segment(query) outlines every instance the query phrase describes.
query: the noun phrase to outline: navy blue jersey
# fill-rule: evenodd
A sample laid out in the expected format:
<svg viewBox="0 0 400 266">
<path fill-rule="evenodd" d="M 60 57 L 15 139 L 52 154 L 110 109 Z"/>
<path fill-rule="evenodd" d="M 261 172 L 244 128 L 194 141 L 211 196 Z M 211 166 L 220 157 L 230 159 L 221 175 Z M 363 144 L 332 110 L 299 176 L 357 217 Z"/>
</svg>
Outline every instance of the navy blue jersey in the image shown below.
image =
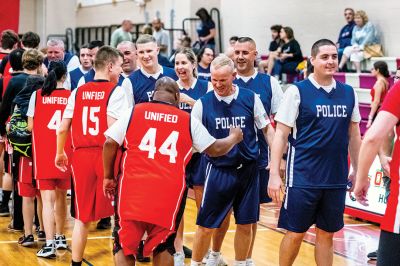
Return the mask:
<svg viewBox="0 0 400 266">
<path fill-rule="evenodd" d="M 68 64 L 70 61 L 74 56 L 74 55 L 68 52 L 65 52 L 64 55 L 63 61 L 64 61 L 67 66 L 68 66 Z M 49 66 L 49 62 L 50 62 L 47 57 L 43 60 L 43 64 L 48 68 Z"/>
<path fill-rule="evenodd" d="M 157 79 L 150 77 L 146 77 L 140 69 L 135 71 L 127 78 L 131 81 L 133 92 L 134 100 L 135 104 L 146 102 L 150 102 L 152 99 L 153 93 Z M 159 75 L 158 79 L 159 79 L 165 76 L 169 77 L 175 80 L 179 80 L 175 72 L 172 68 L 163 67 L 163 73 Z"/>
<path fill-rule="evenodd" d="M 121 86 L 123 81 L 124 81 L 125 77 L 121 74 L 119 76 L 118 82 L 118 86 Z"/>
<path fill-rule="evenodd" d="M 237 98 L 232 100 L 233 101 L 229 104 L 223 101 L 219 101 L 216 97 L 213 90 L 207 93 L 207 94 L 200 98 L 203 107 L 202 118 L 202 122 L 212 136 L 219 139 L 227 137 L 231 126 L 237 127 L 238 126 L 242 129 L 244 137 L 242 142 L 238 144 L 226 155 L 218 157 L 209 157 L 208 159 L 215 165 L 221 167 L 235 167 L 245 162 L 256 160 L 259 155 L 259 149 L 254 117 L 255 95 L 252 91 L 242 88 L 236 88 L 239 90 Z"/>
<path fill-rule="evenodd" d="M 186 94 L 187 95 L 191 97 L 192 99 L 197 100 L 201 97 L 207 93 L 208 87 L 208 82 L 203 80 L 197 80 L 196 84 L 195 84 L 194 88 L 190 88 L 189 90 L 185 89 L 180 89 L 180 93 Z M 180 109 L 185 111 L 189 113 L 191 113 L 192 107 L 186 103 L 180 103 L 179 108 L 180 106 Z"/>
<path fill-rule="evenodd" d="M 355 104 L 355 97 L 353 88 L 348 85 L 336 81 L 336 86 L 329 94 L 323 88 L 316 88 L 308 79 L 295 84 L 298 88 L 300 95 L 300 101 L 299 112 L 295 126 L 289 136 L 289 148 L 287 166 L 287 184 L 289 187 L 308 188 L 345 188 L 347 184 L 348 170 L 348 147 L 349 139 L 348 137 L 351 118 Z"/>
<path fill-rule="evenodd" d="M 234 83 L 240 87 L 242 87 L 251 90 L 259 96 L 267 114 L 271 115 L 272 90 L 271 85 L 271 81 L 270 76 L 266 74 L 258 73 L 255 78 L 251 78 L 246 82 L 239 78 L 235 78 Z M 258 159 L 258 168 L 264 168 L 268 165 L 269 157 L 269 151 L 267 142 L 262 131 L 263 130 L 258 130 L 257 135 L 258 135 L 260 150 L 260 155 Z"/>
<path fill-rule="evenodd" d="M 80 68 L 80 67 L 77 68 L 69 72 L 71 84 L 71 91 L 77 88 L 78 84 L 79 81 L 82 76 L 84 76 L 84 74 Z"/>
<path fill-rule="evenodd" d="M 210 81 L 211 80 L 211 76 L 210 65 L 206 68 L 204 68 L 198 64 L 197 68 L 198 74 L 198 79 L 202 79 L 208 81 Z"/>
<path fill-rule="evenodd" d="M 93 68 L 90 70 L 85 74 L 84 73 L 84 77 L 85 83 L 92 82 L 94 80 L 95 72 L 94 68 Z"/>
</svg>

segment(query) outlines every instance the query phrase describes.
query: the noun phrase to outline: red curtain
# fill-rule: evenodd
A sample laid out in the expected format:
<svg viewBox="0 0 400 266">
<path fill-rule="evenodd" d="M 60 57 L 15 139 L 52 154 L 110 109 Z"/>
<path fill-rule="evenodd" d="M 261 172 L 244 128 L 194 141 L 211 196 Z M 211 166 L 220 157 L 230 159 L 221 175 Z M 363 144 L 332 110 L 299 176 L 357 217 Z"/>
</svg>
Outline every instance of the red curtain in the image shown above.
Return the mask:
<svg viewBox="0 0 400 266">
<path fill-rule="evenodd" d="M 19 24 L 20 4 L 20 0 L 1 0 L 0 9 L 0 33 L 4 30 L 9 29 L 13 30 L 18 33 L 19 29 Z"/>
</svg>

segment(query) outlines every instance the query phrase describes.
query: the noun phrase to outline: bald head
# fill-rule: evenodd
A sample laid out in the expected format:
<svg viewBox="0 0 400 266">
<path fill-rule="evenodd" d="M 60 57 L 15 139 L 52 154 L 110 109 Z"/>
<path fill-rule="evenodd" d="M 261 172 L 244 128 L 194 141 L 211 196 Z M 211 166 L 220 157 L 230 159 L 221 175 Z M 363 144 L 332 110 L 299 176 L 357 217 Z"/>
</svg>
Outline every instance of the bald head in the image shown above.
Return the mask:
<svg viewBox="0 0 400 266">
<path fill-rule="evenodd" d="M 155 31 L 157 31 L 161 30 L 162 26 L 162 22 L 161 22 L 160 18 L 154 18 L 152 22 L 152 25 Z"/>
<path fill-rule="evenodd" d="M 179 105 L 179 88 L 176 82 L 171 78 L 167 77 L 163 77 L 156 81 L 154 92 L 153 99 L 157 101 L 167 102 L 173 104 L 177 106 Z"/>
</svg>

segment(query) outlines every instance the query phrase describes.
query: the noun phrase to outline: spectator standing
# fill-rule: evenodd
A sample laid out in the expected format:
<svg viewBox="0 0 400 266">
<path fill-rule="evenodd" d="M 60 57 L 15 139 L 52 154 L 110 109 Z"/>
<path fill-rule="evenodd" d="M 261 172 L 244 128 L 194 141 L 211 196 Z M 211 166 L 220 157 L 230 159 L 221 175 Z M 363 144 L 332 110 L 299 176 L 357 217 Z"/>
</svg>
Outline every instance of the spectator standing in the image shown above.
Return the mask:
<svg viewBox="0 0 400 266">
<path fill-rule="evenodd" d="M 169 42 L 170 42 L 168 33 L 164 30 L 162 28 L 163 24 L 159 18 L 155 18 L 152 23 L 152 26 L 154 30 L 153 32 L 153 36 L 156 40 L 161 55 L 168 58 L 168 57 L 170 53 L 170 49 Z"/>
<path fill-rule="evenodd" d="M 110 46 L 116 48 L 119 43 L 123 41 L 132 41 L 132 35 L 130 32 L 132 29 L 133 25 L 131 20 L 127 19 L 124 19 L 120 27 L 113 32 L 111 36 Z"/>
<path fill-rule="evenodd" d="M 198 35 L 199 39 L 200 47 L 208 46 L 214 49 L 215 47 L 215 38 L 214 40 L 216 33 L 215 24 L 207 10 L 204 8 L 200 8 L 196 13 L 195 15 L 199 17 L 201 21 L 196 30 L 197 30 Z"/>
<path fill-rule="evenodd" d="M 341 71 L 349 58 L 354 65 L 357 73 L 361 72 L 361 62 L 364 58 L 363 51 L 366 45 L 379 44 L 379 39 L 374 25 L 370 21 L 369 23 L 368 17 L 365 11 L 360 10 L 356 12 L 354 17 L 355 23 L 352 34 L 351 45 L 345 48 L 339 66 L 339 71 Z"/>
<path fill-rule="evenodd" d="M 339 60 L 340 61 L 343 54 L 344 49 L 349 46 L 351 46 L 352 32 L 355 25 L 354 18 L 354 10 L 351 8 L 345 8 L 344 12 L 344 16 L 346 20 L 347 24 L 343 26 L 339 34 L 339 39 L 338 37 L 337 46 L 338 50 Z"/>
<path fill-rule="evenodd" d="M 210 67 L 211 63 L 213 60 L 215 56 L 215 54 L 214 50 L 208 47 L 203 47 L 199 52 L 197 56 L 198 62 L 198 69 L 197 67 L 198 73 L 198 78 L 201 79 L 205 80 L 210 81 L 211 74 Z"/>
</svg>

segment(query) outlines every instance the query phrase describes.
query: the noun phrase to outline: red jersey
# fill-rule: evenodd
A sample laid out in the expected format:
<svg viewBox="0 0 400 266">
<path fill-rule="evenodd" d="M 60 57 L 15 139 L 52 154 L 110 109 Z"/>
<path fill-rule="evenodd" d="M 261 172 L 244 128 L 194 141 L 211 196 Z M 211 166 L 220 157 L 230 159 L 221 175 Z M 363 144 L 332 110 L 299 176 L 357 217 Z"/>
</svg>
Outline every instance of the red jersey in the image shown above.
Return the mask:
<svg viewBox="0 0 400 266">
<path fill-rule="evenodd" d="M 387 204 L 386 212 L 381 224 L 381 229 L 390 232 L 400 234 L 400 206 L 399 187 L 400 147 L 400 122 L 396 126 L 396 138 L 393 151 L 392 160 L 390 164 L 390 176 L 391 182 L 390 189 L 390 193 Z M 382 106 L 381 111 L 386 111 L 394 115 L 400 119 L 400 82 L 397 82 L 392 88 L 389 92 Z"/>
<path fill-rule="evenodd" d="M 55 167 L 54 160 L 57 147 L 56 146 L 56 131 L 61 123 L 62 117 L 62 113 L 66 106 L 71 92 L 67 90 L 54 90 L 50 96 L 41 96 L 41 89 L 36 92 L 36 97 L 34 117 L 34 123 L 32 133 L 33 156 L 34 162 L 34 175 L 36 179 L 51 179 L 70 178 L 70 171 L 62 172 L 57 168 Z M 72 152 L 70 138 L 68 138 L 64 149 L 69 159 Z"/>
<path fill-rule="evenodd" d="M 3 76 L 3 87 L 2 94 L 1 96 L 3 97 L 8 85 L 10 80 L 11 80 L 12 76 L 10 75 L 6 76 Z"/>
<path fill-rule="evenodd" d="M 11 72 L 10 72 L 12 68 L 11 67 L 10 60 L 9 62 L 9 57 L 5 59 L 7 59 L 7 62 L 4 69 L 3 76 L 4 77 L 11 76 Z M 8 53 L 0 53 L 0 63 L 3 59 L 3 58 L 9 55 Z M 3 91 L 5 90 L 4 88 Z"/>
<path fill-rule="evenodd" d="M 118 210 L 121 220 L 133 220 L 145 222 L 161 226 L 170 230 L 175 230 L 175 219 L 186 188 L 185 177 L 185 167 L 191 157 L 192 140 L 190 130 L 190 115 L 174 106 L 162 103 L 143 103 L 135 106 L 126 134 L 124 144 L 126 150 L 123 155 L 122 174 L 120 181 Z"/>
<path fill-rule="evenodd" d="M 386 84 L 385 87 L 380 96 L 380 105 L 384 100 L 388 91 L 387 86 L 386 88 Z M 375 90 L 373 87 L 370 91 L 371 101 L 372 103 L 374 100 L 375 94 Z"/>
<path fill-rule="evenodd" d="M 79 88 L 76 93 L 74 112 L 71 128 L 72 145 L 74 149 L 89 147 L 100 147 L 102 148 L 105 141 L 104 133 L 108 127 L 107 122 L 107 108 L 109 99 L 111 95 L 116 87 L 116 84 L 111 82 L 89 82 L 80 87 Z"/>
</svg>

